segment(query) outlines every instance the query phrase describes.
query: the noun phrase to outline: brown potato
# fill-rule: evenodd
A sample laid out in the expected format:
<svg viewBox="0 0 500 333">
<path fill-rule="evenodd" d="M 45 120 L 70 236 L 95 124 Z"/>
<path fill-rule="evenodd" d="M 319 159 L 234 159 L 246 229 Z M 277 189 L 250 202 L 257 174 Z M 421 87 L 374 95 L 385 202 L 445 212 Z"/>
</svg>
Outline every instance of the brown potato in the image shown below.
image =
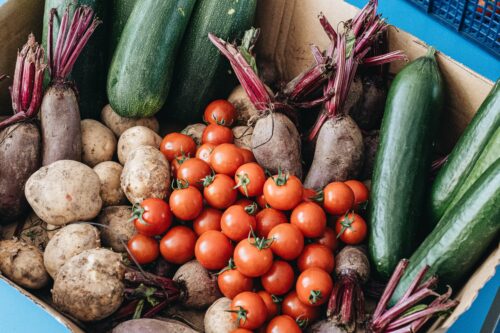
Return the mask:
<svg viewBox="0 0 500 333">
<path fill-rule="evenodd" d="M 150 129 L 146 127 L 142 126 L 136 126 L 126 130 L 120 137 L 118 143 L 118 159 L 122 165 L 124 165 L 130 152 L 136 148 L 140 146 L 151 146 L 158 149 L 161 143 L 162 139 L 160 136 Z"/>
<path fill-rule="evenodd" d="M 229 298 L 223 297 L 215 301 L 208 309 L 205 314 L 204 323 L 205 333 L 230 333 L 238 327 L 236 321 L 232 318 L 232 314 L 226 311 L 230 309 L 231 301 Z"/>
<path fill-rule="evenodd" d="M 111 106 L 108 103 L 102 110 L 101 115 L 101 119 L 104 124 L 113 131 L 117 138 L 125 131 L 130 128 L 136 126 L 144 126 L 149 128 L 155 132 L 155 133 L 159 133 L 159 123 L 155 117 L 143 118 L 130 118 L 122 117 L 112 110 Z"/>
<path fill-rule="evenodd" d="M 126 246 L 128 241 L 136 232 L 134 225 L 130 219 L 132 211 L 132 206 L 111 206 L 103 209 L 97 219 L 97 222 L 106 226 L 101 228 L 101 237 L 103 245 L 107 247 L 111 247 L 115 252 L 126 252 Z"/>
<path fill-rule="evenodd" d="M 198 147 L 201 145 L 202 134 L 206 127 L 206 125 L 202 123 L 194 123 L 196 124 L 191 124 L 185 127 L 181 132 L 182 133 L 192 137 Z"/>
<path fill-rule="evenodd" d="M 111 161 L 116 150 L 117 142 L 116 138 L 111 130 L 98 121 L 91 119 L 86 119 L 81 121 L 82 143 L 82 162 L 91 167 L 93 167 L 98 164 L 105 161 Z"/>
<path fill-rule="evenodd" d="M 128 201 L 127 200 L 121 188 L 120 178 L 123 168 L 119 163 L 112 161 L 106 161 L 98 164 L 93 168 L 100 180 L 100 195 L 103 202 L 103 207 L 124 204 Z"/>
</svg>

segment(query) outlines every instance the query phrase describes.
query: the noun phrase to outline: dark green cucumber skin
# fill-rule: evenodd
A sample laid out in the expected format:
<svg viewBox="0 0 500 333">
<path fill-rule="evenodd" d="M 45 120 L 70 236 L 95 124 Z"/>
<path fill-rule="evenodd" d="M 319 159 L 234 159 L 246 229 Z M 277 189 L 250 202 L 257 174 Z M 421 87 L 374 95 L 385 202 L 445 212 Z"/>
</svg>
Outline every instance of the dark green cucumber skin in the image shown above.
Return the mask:
<svg viewBox="0 0 500 333">
<path fill-rule="evenodd" d="M 110 55 L 110 61 L 118 44 L 121 34 L 130 15 L 132 11 L 134 6 L 138 0 L 111 0 L 110 3 L 110 16 L 109 14 L 111 20 L 110 24 L 109 43 L 109 53 Z"/>
<path fill-rule="evenodd" d="M 422 208 L 425 202 L 424 197 L 435 133 L 443 102 L 443 85 L 438 66 L 433 56 L 429 55 L 417 59 L 405 67 L 395 78 L 389 91 L 380 132 L 380 142 L 375 161 L 369 210 L 370 225 L 369 232 L 369 254 L 375 272 L 381 279 L 388 279 L 401 258 L 409 257 L 418 244 L 418 231 L 422 229 Z"/>
<path fill-rule="evenodd" d="M 495 85 L 458 141 L 446 162 L 438 173 L 433 184 L 429 200 L 429 210 L 430 220 L 433 225 L 437 223 L 445 212 L 461 185 L 464 181 L 476 162 L 489 139 L 500 125 L 500 79 Z"/>
<path fill-rule="evenodd" d="M 498 242 L 498 237 L 500 230 L 500 159 L 491 165 L 458 202 L 454 207 L 447 211 L 434 229 L 411 257 L 409 265 L 391 300 L 394 304 L 403 294 L 419 271 L 426 265 L 430 266 L 427 276 L 437 275 L 441 284 L 454 286 L 466 279 L 485 252 L 494 242 Z"/>
<path fill-rule="evenodd" d="M 136 3 L 124 28 L 110 66 L 107 83 L 108 99 L 113 110 L 121 116 L 135 118 L 152 116 L 160 110 L 166 100 L 170 86 L 177 53 L 196 0 L 141 0 Z"/>
<path fill-rule="evenodd" d="M 174 83 L 168 97 L 162 116 L 167 116 L 187 123 L 199 121 L 205 106 L 213 100 L 227 97 L 236 84 L 236 78 L 231 74 L 229 62 L 220 53 L 208 39 L 208 33 L 212 33 L 225 40 L 232 41 L 243 36 L 244 31 L 252 26 L 256 8 L 257 0 L 198 0 L 187 29 L 177 59 L 174 74 Z"/>
<path fill-rule="evenodd" d="M 50 10 L 56 7 L 58 15 L 54 18 L 54 35 L 53 39 L 55 48 L 60 22 L 66 8 L 70 3 L 70 17 L 72 17 L 76 5 L 86 5 L 92 7 L 99 19 L 103 22 L 94 32 L 80 55 L 74 66 L 69 81 L 75 80 L 78 96 L 78 102 L 82 120 L 88 118 L 99 119 L 102 108 L 106 105 L 107 100 L 106 95 L 106 83 L 108 63 L 108 39 L 107 35 L 108 31 L 108 9 L 107 0 L 46 0 L 45 4 L 43 34 L 43 48 L 47 50 L 48 21 L 50 16 Z"/>
</svg>

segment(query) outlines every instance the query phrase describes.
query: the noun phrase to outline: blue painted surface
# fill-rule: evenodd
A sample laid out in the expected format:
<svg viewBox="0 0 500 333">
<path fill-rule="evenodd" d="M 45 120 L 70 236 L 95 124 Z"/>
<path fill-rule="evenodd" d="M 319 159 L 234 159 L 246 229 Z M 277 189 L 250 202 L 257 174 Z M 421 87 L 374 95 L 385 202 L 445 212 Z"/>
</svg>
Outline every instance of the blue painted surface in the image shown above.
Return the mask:
<svg viewBox="0 0 500 333">
<path fill-rule="evenodd" d="M 500 78 L 500 59 L 496 57 L 487 51 L 482 49 L 476 44 L 441 23 L 405 0 L 379 0 L 379 12 L 392 24 L 408 32 L 422 40 L 478 73 L 493 81 L 495 81 Z M 346 1 L 356 6 L 361 7 L 365 5 L 367 0 L 348 0 Z"/>
</svg>

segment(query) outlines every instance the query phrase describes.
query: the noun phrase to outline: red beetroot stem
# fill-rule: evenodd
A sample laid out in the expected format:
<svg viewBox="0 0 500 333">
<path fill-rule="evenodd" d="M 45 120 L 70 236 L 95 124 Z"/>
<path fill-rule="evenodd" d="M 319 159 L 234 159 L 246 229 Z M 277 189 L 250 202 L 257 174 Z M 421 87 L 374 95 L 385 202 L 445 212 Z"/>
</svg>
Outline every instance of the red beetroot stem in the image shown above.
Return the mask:
<svg viewBox="0 0 500 333">
<path fill-rule="evenodd" d="M 138 283 L 138 284 L 142 283 L 146 285 L 154 286 L 162 289 L 174 291 L 178 291 L 178 288 L 176 284 L 172 279 L 166 278 L 152 274 L 147 272 L 143 273 L 129 268 L 125 275 L 125 280 L 129 282 Z"/>
<path fill-rule="evenodd" d="M 364 65 L 374 66 L 379 65 L 381 65 L 395 61 L 408 61 L 408 59 L 406 55 L 403 51 L 399 50 L 395 50 L 397 51 L 390 52 L 385 54 L 369 57 L 362 60 Z"/>
<path fill-rule="evenodd" d="M 397 304 L 399 304 L 403 302 L 414 293 L 417 288 L 421 283 L 422 280 L 429 269 L 430 267 L 426 265 L 421 270 L 417 275 L 410 285 L 405 293 L 398 302 Z"/>
<path fill-rule="evenodd" d="M 375 310 L 373 314 L 373 318 L 378 318 L 386 308 L 391 296 L 396 288 L 403 275 L 405 270 L 409 264 L 409 260 L 403 259 L 398 264 L 387 285 Z"/>
</svg>

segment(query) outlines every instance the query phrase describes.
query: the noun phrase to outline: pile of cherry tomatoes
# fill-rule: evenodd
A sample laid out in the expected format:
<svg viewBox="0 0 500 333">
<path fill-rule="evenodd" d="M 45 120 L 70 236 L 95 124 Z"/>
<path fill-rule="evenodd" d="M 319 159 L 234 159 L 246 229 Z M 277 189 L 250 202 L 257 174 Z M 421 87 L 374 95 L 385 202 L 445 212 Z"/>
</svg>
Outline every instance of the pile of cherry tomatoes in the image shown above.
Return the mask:
<svg viewBox="0 0 500 333">
<path fill-rule="evenodd" d="M 320 191 L 304 188 L 299 178 L 281 171 L 275 175 L 266 175 L 266 171 L 256 163 L 251 151 L 234 145 L 231 127 L 235 114 L 234 107 L 224 99 L 211 102 L 205 111 L 204 118 L 208 125 L 203 133 L 202 143 L 198 148 L 192 137 L 179 133 L 171 133 L 164 137 L 160 149 L 171 165 L 174 179 L 168 202 L 151 197 L 133 208 L 134 223 L 138 233 L 127 243 L 130 252 L 139 264 L 148 264 L 161 256 L 170 263 L 182 264 L 194 258 L 207 269 L 218 273 L 218 285 L 222 294 L 232 300 L 231 310 L 242 331 L 259 329 L 266 323 L 269 332 L 300 332 L 299 326 L 320 317 L 333 288 L 334 254 L 339 240 L 346 244 L 358 244 L 364 241 L 367 231 L 365 220 L 356 213 L 368 199 L 368 188 L 357 180 L 330 183 Z"/>
</svg>

